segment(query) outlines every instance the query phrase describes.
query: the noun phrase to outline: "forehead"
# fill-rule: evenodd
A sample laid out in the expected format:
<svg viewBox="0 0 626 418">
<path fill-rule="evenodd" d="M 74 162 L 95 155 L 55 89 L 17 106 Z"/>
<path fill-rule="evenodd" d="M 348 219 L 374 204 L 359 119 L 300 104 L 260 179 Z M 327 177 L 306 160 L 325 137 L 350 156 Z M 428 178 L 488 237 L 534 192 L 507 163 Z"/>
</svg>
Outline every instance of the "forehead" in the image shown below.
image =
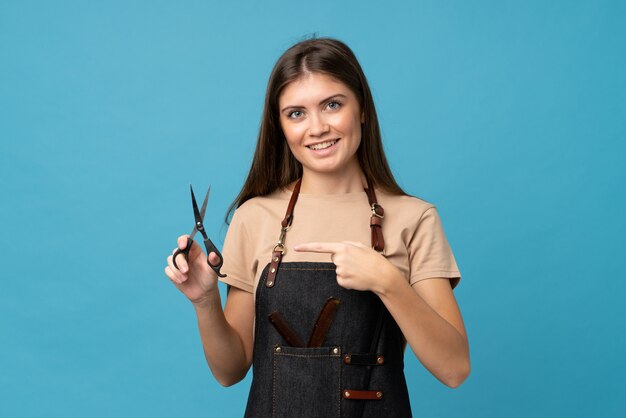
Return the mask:
<svg viewBox="0 0 626 418">
<path fill-rule="evenodd" d="M 306 74 L 292 81 L 284 87 L 279 97 L 279 102 L 280 106 L 293 105 L 304 105 L 309 103 L 318 104 L 318 102 L 336 94 L 345 94 L 343 95 L 355 97 L 349 87 L 342 82 L 328 75 L 320 73 L 306 73 Z"/>
</svg>

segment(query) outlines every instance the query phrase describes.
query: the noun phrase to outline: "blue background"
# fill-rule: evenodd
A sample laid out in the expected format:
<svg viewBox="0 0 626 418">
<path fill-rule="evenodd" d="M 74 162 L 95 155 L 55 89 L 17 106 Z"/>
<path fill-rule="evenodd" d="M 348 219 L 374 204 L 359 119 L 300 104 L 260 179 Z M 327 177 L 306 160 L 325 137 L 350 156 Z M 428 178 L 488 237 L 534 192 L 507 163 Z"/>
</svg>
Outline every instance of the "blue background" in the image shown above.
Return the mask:
<svg viewBox="0 0 626 418">
<path fill-rule="evenodd" d="M 341 38 L 354 49 L 370 81 L 379 112 L 388 156 L 400 184 L 409 192 L 436 204 L 464 278 L 456 291 L 470 337 L 473 371 L 459 389 L 445 388 L 408 354 L 407 373 L 414 411 L 422 417 L 483 417 L 614 416 L 620 412 L 619 396 L 625 394 L 626 311 L 624 301 L 626 183 L 626 2 L 617 1 L 455 1 L 377 2 L 347 1 L 285 2 L 127 1 L 4 1 L 0 7 L 0 253 L 0 417 L 171 417 L 184 416 L 239 417 L 243 412 L 250 380 L 227 389 L 217 385 L 205 365 L 192 306 L 169 282 L 162 270 L 178 236 L 193 226 L 187 184 L 201 190 L 212 185 L 207 228 L 219 247 L 225 234 L 224 214 L 246 176 L 256 139 L 266 81 L 276 59 L 291 44 L 313 33 Z"/>
</svg>

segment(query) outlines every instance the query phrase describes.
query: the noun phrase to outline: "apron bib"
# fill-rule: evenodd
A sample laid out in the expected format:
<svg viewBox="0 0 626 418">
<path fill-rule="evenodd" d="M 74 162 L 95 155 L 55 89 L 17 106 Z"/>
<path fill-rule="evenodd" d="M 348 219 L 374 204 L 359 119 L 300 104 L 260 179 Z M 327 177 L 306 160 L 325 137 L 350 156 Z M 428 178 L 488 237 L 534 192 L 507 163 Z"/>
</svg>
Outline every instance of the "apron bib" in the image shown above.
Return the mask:
<svg viewBox="0 0 626 418">
<path fill-rule="evenodd" d="M 245 417 L 315 418 L 330 417 L 412 417 L 403 369 L 404 343 L 401 331 L 378 297 L 373 292 L 344 289 L 337 284 L 334 264 L 318 262 L 291 262 L 281 263 L 284 237 L 290 225 L 300 186 L 300 180 L 294 189 L 281 230 L 281 237 L 273 253 L 271 262 L 264 268 L 256 291 L 255 312 L 255 336 L 253 356 L 253 378 Z M 368 197 L 372 206 L 372 246 L 380 252 L 384 247 L 381 230 L 383 210 L 376 202 L 373 186 L 368 183 Z"/>
</svg>

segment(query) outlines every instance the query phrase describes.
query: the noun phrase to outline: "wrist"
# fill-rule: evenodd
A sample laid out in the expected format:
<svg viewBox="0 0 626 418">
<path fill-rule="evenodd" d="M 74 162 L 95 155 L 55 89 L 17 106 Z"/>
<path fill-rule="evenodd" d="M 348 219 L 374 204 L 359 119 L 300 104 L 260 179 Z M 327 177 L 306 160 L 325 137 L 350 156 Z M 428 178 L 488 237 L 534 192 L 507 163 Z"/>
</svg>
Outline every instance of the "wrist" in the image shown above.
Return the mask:
<svg viewBox="0 0 626 418">
<path fill-rule="evenodd" d="M 220 303 L 219 291 L 216 285 L 215 289 L 209 290 L 205 293 L 205 295 L 197 299 L 191 301 L 193 306 L 196 311 L 200 310 L 205 311 L 214 307 L 216 303 Z"/>
<path fill-rule="evenodd" d="M 390 263 L 389 267 L 381 275 L 380 280 L 377 281 L 377 286 L 373 291 L 380 297 L 387 297 L 396 290 L 401 288 L 402 284 L 406 284 L 407 282 L 400 270 Z"/>
</svg>

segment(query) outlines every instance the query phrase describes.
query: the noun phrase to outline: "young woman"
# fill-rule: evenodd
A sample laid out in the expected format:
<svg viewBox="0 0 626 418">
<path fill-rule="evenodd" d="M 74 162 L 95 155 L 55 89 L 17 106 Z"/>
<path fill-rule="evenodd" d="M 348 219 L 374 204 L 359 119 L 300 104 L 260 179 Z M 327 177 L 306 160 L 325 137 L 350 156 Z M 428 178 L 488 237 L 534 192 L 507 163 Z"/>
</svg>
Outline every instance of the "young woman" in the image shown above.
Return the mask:
<svg viewBox="0 0 626 418">
<path fill-rule="evenodd" d="M 294 45 L 279 58 L 270 76 L 257 146 L 248 178 L 228 213 L 235 209 L 223 247 L 225 281 L 230 287 L 223 311 L 215 276 L 198 244 L 192 244 L 188 263 L 177 255 L 177 270 L 170 255 L 165 273 L 194 305 L 207 363 L 216 379 L 225 387 L 241 380 L 253 364 L 253 379 L 246 412 L 247 417 L 412 416 L 403 369 L 403 355 L 407 343 L 423 365 L 448 387 L 458 387 L 470 372 L 469 347 L 461 315 L 452 291 L 461 277 L 434 206 L 420 199 L 406 195 L 396 183 L 385 159 L 374 103 L 364 74 L 352 51 L 342 42 L 328 38 L 307 40 Z M 187 236 L 180 236 L 177 248 L 185 249 Z M 214 252 L 210 254 L 211 264 L 219 261 Z"/>
</svg>

